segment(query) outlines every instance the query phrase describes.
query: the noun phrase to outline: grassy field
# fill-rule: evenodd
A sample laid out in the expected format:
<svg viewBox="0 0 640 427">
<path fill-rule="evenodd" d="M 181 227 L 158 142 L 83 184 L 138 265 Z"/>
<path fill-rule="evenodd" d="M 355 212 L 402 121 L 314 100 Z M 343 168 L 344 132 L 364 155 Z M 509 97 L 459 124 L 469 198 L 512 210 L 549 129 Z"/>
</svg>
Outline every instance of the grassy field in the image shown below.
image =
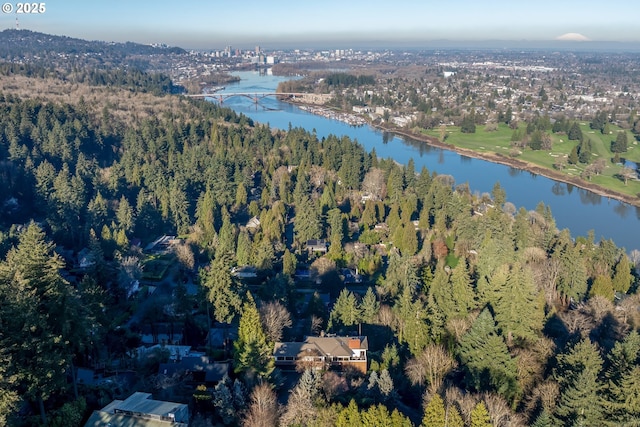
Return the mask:
<svg viewBox="0 0 640 427">
<path fill-rule="evenodd" d="M 583 136 L 591 140 L 593 162 L 600 158 L 606 159 L 606 166 L 603 174 L 592 177 L 591 182 L 607 189 L 636 197 L 640 192 L 640 180 L 630 181 L 625 185 L 623 181 L 615 176 L 621 170 L 621 166 L 611 162 L 613 155 L 610 150 L 611 141 L 615 139 L 618 131 L 623 131 L 615 126 L 611 126 L 611 134 L 603 135 L 598 131 L 591 130 L 588 123 L 584 122 L 580 124 Z M 500 124 L 497 130 L 492 132 L 486 132 L 484 126 L 476 126 L 476 134 L 464 134 L 460 132 L 460 127 L 448 126 L 446 143 L 459 147 L 468 149 L 481 153 L 497 153 L 508 156 L 511 151 L 511 137 L 514 131 L 504 124 Z M 578 141 L 568 141 L 566 134 L 551 134 L 552 150 L 532 150 L 527 148 L 516 158 L 557 172 L 553 166 L 559 157 L 567 157 Z M 627 153 L 623 153 L 620 157 L 631 161 L 640 163 L 640 147 L 634 135 L 627 131 L 629 144 Z M 568 164 L 562 173 L 568 176 L 579 177 L 587 165 L 583 164 L 572 165 Z M 440 139 L 440 131 L 437 129 L 429 131 L 423 131 L 423 134 Z"/>
</svg>

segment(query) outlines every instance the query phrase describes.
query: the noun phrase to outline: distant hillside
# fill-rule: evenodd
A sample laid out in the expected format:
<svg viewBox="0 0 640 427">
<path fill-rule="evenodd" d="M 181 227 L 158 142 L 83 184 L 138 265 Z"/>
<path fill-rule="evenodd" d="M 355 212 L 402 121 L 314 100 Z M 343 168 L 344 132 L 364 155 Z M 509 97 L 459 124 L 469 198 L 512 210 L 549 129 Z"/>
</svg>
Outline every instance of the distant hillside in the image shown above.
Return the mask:
<svg viewBox="0 0 640 427">
<path fill-rule="evenodd" d="M 91 67 L 109 68 L 113 67 L 122 68 L 133 68 L 145 71 L 164 71 L 170 69 L 171 58 L 187 54 L 186 50 L 176 47 L 157 47 L 130 42 L 118 43 L 99 41 L 90 41 L 63 36 L 52 35 L 24 30 L 11 29 L 0 32 L 0 61 L 24 63 L 69 70 L 69 69 Z"/>
<path fill-rule="evenodd" d="M 0 32 L 0 55 L 4 57 L 10 56 L 28 56 L 45 54 L 52 51 L 61 54 L 81 54 L 126 55 L 185 54 L 186 50 L 176 47 L 158 47 L 130 42 L 120 43 L 97 41 L 90 41 L 63 36 L 52 35 L 26 30 L 9 29 Z"/>
</svg>

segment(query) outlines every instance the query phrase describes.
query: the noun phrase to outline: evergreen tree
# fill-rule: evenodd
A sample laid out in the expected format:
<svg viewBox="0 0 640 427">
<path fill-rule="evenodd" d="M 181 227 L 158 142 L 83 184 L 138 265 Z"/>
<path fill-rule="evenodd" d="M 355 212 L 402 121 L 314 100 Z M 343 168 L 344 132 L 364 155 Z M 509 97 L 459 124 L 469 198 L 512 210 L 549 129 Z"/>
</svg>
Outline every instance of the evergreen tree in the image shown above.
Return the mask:
<svg viewBox="0 0 640 427">
<path fill-rule="evenodd" d="M 502 335 L 514 339 L 518 342 L 525 342 L 534 343 L 537 339 L 538 334 L 542 329 L 544 317 L 544 302 L 541 298 L 529 270 L 517 263 L 512 266 L 506 280 L 505 285 L 498 290 L 497 299 L 494 306 L 495 318 Z"/>
<path fill-rule="evenodd" d="M 118 208 L 116 215 L 118 222 L 119 227 L 126 232 L 130 232 L 134 226 L 133 209 L 126 198 L 122 196 L 119 203 Z"/>
<path fill-rule="evenodd" d="M 297 261 L 294 255 L 286 248 L 283 257 L 283 273 L 292 276 L 295 274 Z"/>
<path fill-rule="evenodd" d="M 613 286 L 611 278 L 607 276 L 602 275 L 598 275 L 594 280 L 589 291 L 589 298 L 597 295 L 605 298 L 610 301 L 613 301 L 615 292 Z"/>
<path fill-rule="evenodd" d="M 247 292 L 247 297 L 242 309 L 242 313 L 240 319 L 237 339 L 234 343 L 234 372 L 243 372 L 248 378 L 253 380 L 256 377 L 264 379 L 270 376 L 274 368 L 274 361 L 272 357 L 272 344 L 268 343 L 266 335 L 264 332 L 259 313 L 251 295 Z"/>
<path fill-rule="evenodd" d="M 298 242 L 305 243 L 309 240 L 321 238 L 322 230 L 319 212 L 314 201 L 307 195 L 302 197 L 300 204 L 299 202 L 295 207 L 294 231 Z"/>
<path fill-rule="evenodd" d="M 478 390 L 495 391 L 508 400 L 514 397 L 518 391 L 516 365 L 509 352 L 504 340 L 497 332 L 494 319 L 490 311 L 486 307 L 474 322 L 471 328 L 461 339 L 458 349 L 458 354 L 467 374 L 469 383 Z"/>
<path fill-rule="evenodd" d="M 249 265 L 251 261 L 252 257 L 252 243 L 251 238 L 248 232 L 243 230 L 238 235 L 236 252 L 236 258 L 238 265 L 243 266 Z"/>
<path fill-rule="evenodd" d="M 46 241 L 44 232 L 35 224 L 31 224 L 20 234 L 18 246 L 10 250 L 0 268 L 0 297 L 3 302 L 0 314 L 0 328 L 2 332 L 0 346 L 15 363 L 10 366 L 9 376 L 14 376 L 24 391 L 24 397 L 40 404 L 41 415 L 45 425 L 44 401 L 67 386 L 67 371 L 71 364 L 74 353 L 86 342 L 87 332 L 84 322 L 86 316 L 75 291 L 60 274 L 65 262 L 53 251 L 53 244 Z"/>
<path fill-rule="evenodd" d="M 334 305 L 329 318 L 329 328 L 333 328 L 338 325 L 345 326 L 352 326 L 360 323 L 362 314 L 355 295 L 346 289 L 343 289 L 339 295 Z"/>
<path fill-rule="evenodd" d="M 378 223 L 376 209 L 376 203 L 370 199 L 365 202 L 365 207 L 362 215 L 361 220 L 366 229 L 370 229 Z"/>
<path fill-rule="evenodd" d="M 535 420 L 531 427 L 552 427 L 554 426 L 553 421 L 553 419 L 547 410 L 543 410 L 538 416 Z"/>
<path fill-rule="evenodd" d="M 591 162 L 592 152 L 591 146 L 591 142 L 589 138 L 584 138 L 578 146 L 578 159 L 580 163 L 587 164 Z"/>
<path fill-rule="evenodd" d="M 422 422 L 421 427 L 441 427 L 446 426 L 446 413 L 444 403 L 442 399 L 439 394 L 435 393 L 430 400 L 426 407 Z"/>
<path fill-rule="evenodd" d="M 459 410 L 456 406 L 452 404 L 448 404 L 446 411 L 446 422 L 445 427 L 464 427 L 465 425 Z"/>
<path fill-rule="evenodd" d="M 568 163 L 573 165 L 577 164 L 579 160 L 578 153 L 578 147 L 577 145 L 573 147 L 569 155 L 568 156 Z"/>
<path fill-rule="evenodd" d="M 573 123 L 569 129 L 568 134 L 568 136 L 567 134 L 569 140 L 582 140 L 582 132 L 577 122 L 573 122 Z"/>
<path fill-rule="evenodd" d="M 607 373 L 606 399 L 605 403 L 608 425 L 635 425 L 632 423 L 640 421 L 640 334 L 636 331 L 632 331 L 621 341 L 617 342 L 608 357 L 609 365 Z"/>
<path fill-rule="evenodd" d="M 460 129 L 462 133 L 475 133 L 476 131 L 475 119 L 474 114 L 468 114 L 470 115 L 465 115 L 462 121 Z"/>
<path fill-rule="evenodd" d="M 640 424 L 640 366 L 635 366 L 630 370 L 622 374 L 617 381 L 610 383 L 608 389 L 608 401 L 605 403 L 607 415 L 606 417 L 607 425 L 616 426 L 634 426 Z"/>
<path fill-rule="evenodd" d="M 362 321 L 370 324 L 374 323 L 378 315 L 380 305 L 375 294 L 370 286 L 366 292 L 364 296 L 360 305 L 360 309 Z"/>
<path fill-rule="evenodd" d="M 336 208 L 327 212 L 329 220 L 330 230 L 331 230 L 330 239 L 330 243 L 329 252 L 334 259 L 340 258 L 342 255 L 343 249 L 342 245 L 344 236 L 344 223 L 341 211 Z"/>
<path fill-rule="evenodd" d="M 412 222 L 408 221 L 402 226 L 401 245 L 400 249 L 402 254 L 406 256 L 411 256 L 415 255 L 418 250 L 418 238 L 417 233 L 414 226 Z"/>
<path fill-rule="evenodd" d="M 396 334 L 399 342 L 407 344 L 412 355 L 417 356 L 429 343 L 429 328 L 426 321 L 427 315 L 427 311 L 422 301 L 418 298 L 414 298 L 410 288 L 404 288 L 402 294 L 399 296 L 393 309 L 397 319 Z"/>
<path fill-rule="evenodd" d="M 231 389 L 232 385 L 230 378 L 226 375 L 221 379 L 215 387 L 213 393 L 213 403 L 219 416 L 220 416 L 224 425 L 231 425 L 235 420 L 237 414 L 233 404 L 233 394 Z"/>
<path fill-rule="evenodd" d="M 390 374 L 387 369 L 383 369 L 380 373 L 379 377 L 377 381 L 377 385 L 378 389 L 384 400 L 389 399 L 394 391 L 394 384 Z"/>
<path fill-rule="evenodd" d="M 453 270 L 449 278 L 450 284 L 450 295 L 453 301 L 454 310 L 453 317 L 466 317 L 469 311 L 476 307 L 475 294 L 471 281 L 466 262 L 462 260 Z"/>
<path fill-rule="evenodd" d="M 579 248 L 571 240 L 568 231 L 563 231 L 560 236 L 560 243 L 552 255 L 552 258 L 557 259 L 560 264 L 557 289 L 564 295 L 572 298 L 577 301 L 581 301 L 586 296 L 587 290 L 587 272 L 584 259 L 581 255 Z"/>
<path fill-rule="evenodd" d="M 239 312 L 242 304 L 239 286 L 232 278 L 230 270 L 229 260 L 222 257 L 216 257 L 212 263 L 209 271 L 201 270 L 201 281 L 203 285 L 208 291 L 208 300 L 213 304 L 215 321 L 230 324 Z"/>
<path fill-rule="evenodd" d="M 230 215 L 225 206 L 222 209 L 222 224 L 218 233 L 218 244 L 216 248 L 216 256 L 235 256 L 236 240 L 234 227 L 231 221 Z"/>
<path fill-rule="evenodd" d="M 631 273 L 631 264 L 626 254 L 622 254 L 619 261 L 615 267 L 615 272 L 612 281 L 613 286 L 614 290 L 619 292 L 626 293 L 628 292 L 633 282 L 633 276 Z"/>
<path fill-rule="evenodd" d="M 556 376 L 561 387 L 561 393 L 555 413 L 555 417 L 565 425 L 603 425 L 605 418 L 603 403 L 601 396 L 602 387 L 598 380 L 603 363 L 596 346 L 587 339 L 581 341 L 571 348 L 568 353 L 558 356 L 558 365 Z"/>
<path fill-rule="evenodd" d="M 470 415 L 471 420 L 470 425 L 472 427 L 491 427 L 492 425 L 490 417 L 488 411 L 484 402 L 480 401 L 473 409 Z"/>
<path fill-rule="evenodd" d="M 611 142 L 611 153 L 623 153 L 627 151 L 628 147 L 628 139 L 626 131 L 619 131 L 616 136 L 616 140 Z"/>
</svg>

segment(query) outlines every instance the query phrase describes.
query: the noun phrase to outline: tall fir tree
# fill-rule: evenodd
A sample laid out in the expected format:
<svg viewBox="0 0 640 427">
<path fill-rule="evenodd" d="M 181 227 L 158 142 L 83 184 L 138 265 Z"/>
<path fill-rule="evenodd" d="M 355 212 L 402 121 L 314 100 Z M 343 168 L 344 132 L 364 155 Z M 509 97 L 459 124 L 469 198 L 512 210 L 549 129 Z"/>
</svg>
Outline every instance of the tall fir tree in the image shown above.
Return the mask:
<svg viewBox="0 0 640 427">
<path fill-rule="evenodd" d="M 0 346 L 8 351 L 8 356 L 17 363 L 10 365 L 9 375 L 14 375 L 24 392 L 23 397 L 39 404 L 43 423 L 46 424 L 44 401 L 67 387 L 67 372 L 71 365 L 75 352 L 80 350 L 88 335 L 85 323 L 86 315 L 76 292 L 60 274 L 65 262 L 54 252 L 52 243 L 46 241 L 44 232 L 36 224 L 31 224 L 20 234 L 18 246 L 10 250 L 4 262 L 0 264 L 0 296 L 3 302 L 0 314 L 0 324 L 3 336 Z"/>
<path fill-rule="evenodd" d="M 240 319 L 237 339 L 234 343 L 234 371 L 237 373 L 242 372 L 249 380 L 260 379 L 268 379 L 275 368 L 272 356 L 272 345 L 268 341 L 261 322 L 259 312 L 251 295 L 247 293 L 246 301 L 243 305 L 242 312 Z"/>
<path fill-rule="evenodd" d="M 480 401 L 475 406 L 470 415 L 470 427 L 491 427 L 492 425 L 489 413 L 484 402 Z"/>
<path fill-rule="evenodd" d="M 555 412 L 555 418 L 564 425 L 604 425 L 605 415 L 602 396 L 602 385 L 599 381 L 599 376 L 602 368 L 603 362 L 596 346 L 587 339 L 583 339 L 571 348 L 567 353 L 559 355 L 556 376 L 561 387 L 560 394 Z"/>
<path fill-rule="evenodd" d="M 514 340 L 518 343 L 534 343 L 542 329 L 544 318 L 544 303 L 543 296 L 539 294 L 530 271 L 519 263 L 515 263 L 511 268 L 506 280 L 505 285 L 500 291 L 494 306 L 495 319 L 502 334 L 510 340 Z"/>
<path fill-rule="evenodd" d="M 480 391 L 494 391 L 509 400 L 514 398 L 518 391 L 516 363 L 512 358 L 502 336 L 498 334 L 494 319 L 489 309 L 485 308 L 479 315 L 468 332 L 462 337 L 458 347 L 458 355 L 467 374 L 468 382 L 476 389 Z"/>
<path fill-rule="evenodd" d="M 426 406 L 424 415 L 422 421 L 421 427 L 441 427 L 446 425 L 446 413 L 443 399 L 441 398 L 439 394 L 435 393 L 431 398 L 429 402 Z"/>
</svg>

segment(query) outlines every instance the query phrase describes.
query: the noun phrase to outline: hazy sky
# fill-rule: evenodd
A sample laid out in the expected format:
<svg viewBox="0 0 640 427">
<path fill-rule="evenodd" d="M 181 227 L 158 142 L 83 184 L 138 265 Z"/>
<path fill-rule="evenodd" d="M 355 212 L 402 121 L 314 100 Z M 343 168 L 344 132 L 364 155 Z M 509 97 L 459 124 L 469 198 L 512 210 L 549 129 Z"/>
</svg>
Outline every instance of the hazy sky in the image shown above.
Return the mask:
<svg viewBox="0 0 640 427">
<path fill-rule="evenodd" d="M 330 48 L 332 43 L 376 44 L 413 43 L 443 39 L 459 41 L 500 40 L 522 40 L 539 41 L 552 40 L 566 33 L 579 33 L 593 41 L 621 41 L 640 42 L 640 0 L 445 0 L 440 1 L 422 0 L 321 0 L 231 0 L 50 0 L 45 2 L 46 12 L 41 15 L 18 15 L 21 28 L 81 38 L 114 41 L 159 42 L 189 48 L 221 48 L 227 45 L 246 47 L 257 45 L 269 46 L 324 45 Z M 0 14 L 0 28 L 14 28 L 16 14 Z"/>
</svg>

